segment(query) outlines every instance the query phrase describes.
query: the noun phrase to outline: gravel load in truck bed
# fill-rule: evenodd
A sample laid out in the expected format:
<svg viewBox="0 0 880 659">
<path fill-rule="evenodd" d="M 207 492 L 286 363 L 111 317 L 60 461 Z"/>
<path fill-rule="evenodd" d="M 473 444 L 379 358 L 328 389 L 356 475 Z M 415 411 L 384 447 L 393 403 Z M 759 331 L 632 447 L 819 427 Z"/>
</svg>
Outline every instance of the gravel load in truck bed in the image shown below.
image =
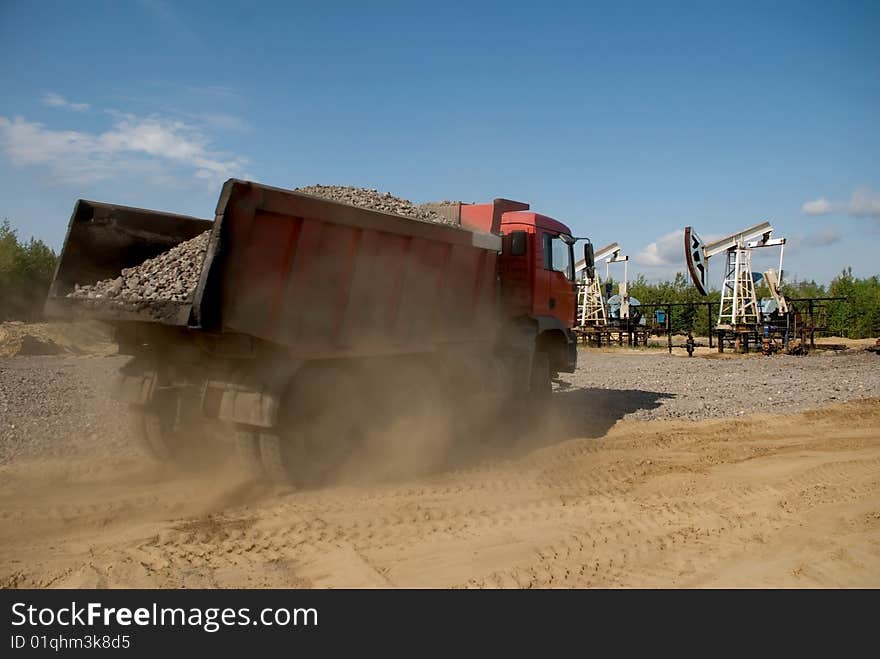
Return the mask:
<svg viewBox="0 0 880 659">
<path fill-rule="evenodd" d="M 313 185 L 294 189 L 298 192 L 360 207 L 404 216 L 419 220 L 439 223 L 450 224 L 450 220 L 429 209 L 418 206 L 408 200 L 396 197 L 390 193 L 371 189 L 348 186 Z"/>
<path fill-rule="evenodd" d="M 88 300 L 92 305 L 108 306 L 125 309 L 139 309 L 157 302 L 185 302 L 191 300 L 199 280 L 202 265 L 207 248 L 210 230 L 134 267 L 124 269 L 118 277 L 106 279 L 92 284 L 78 285 L 67 297 Z M 295 189 L 302 193 L 373 210 L 400 215 L 418 220 L 449 224 L 450 220 L 427 208 L 420 207 L 407 200 L 377 190 L 345 186 L 314 185 Z"/>
<path fill-rule="evenodd" d="M 207 248 L 210 231 L 206 231 L 135 267 L 123 269 L 119 277 L 100 281 L 90 285 L 78 286 L 68 297 L 93 300 L 106 300 L 126 304 L 161 300 L 185 302 L 191 299 L 199 280 L 202 264 Z"/>
</svg>

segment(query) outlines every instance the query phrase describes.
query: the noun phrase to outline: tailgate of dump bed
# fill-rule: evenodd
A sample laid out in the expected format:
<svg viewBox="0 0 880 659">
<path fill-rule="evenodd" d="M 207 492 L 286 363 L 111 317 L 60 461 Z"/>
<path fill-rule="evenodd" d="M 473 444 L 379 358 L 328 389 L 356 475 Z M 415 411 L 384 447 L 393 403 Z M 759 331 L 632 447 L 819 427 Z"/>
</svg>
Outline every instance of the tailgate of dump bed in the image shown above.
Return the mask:
<svg viewBox="0 0 880 659">
<path fill-rule="evenodd" d="M 76 285 L 86 285 L 119 276 L 123 269 L 134 267 L 212 228 L 212 221 L 187 216 L 78 199 L 75 206 L 45 307 L 46 316 L 61 318 L 87 318 L 110 321 L 120 320 L 157 322 L 170 325 L 187 325 L 191 315 L 192 301 L 157 300 L 130 302 L 69 298 Z"/>
</svg>

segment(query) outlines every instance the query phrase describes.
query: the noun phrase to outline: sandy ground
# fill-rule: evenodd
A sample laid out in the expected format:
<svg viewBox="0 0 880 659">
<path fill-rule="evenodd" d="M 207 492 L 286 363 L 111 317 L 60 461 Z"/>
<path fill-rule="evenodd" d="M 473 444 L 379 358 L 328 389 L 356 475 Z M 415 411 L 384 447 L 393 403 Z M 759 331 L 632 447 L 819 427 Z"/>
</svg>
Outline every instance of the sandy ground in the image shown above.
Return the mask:
<svg viewBox="0 0 880 659">
<path fill-rule="evenodd" d="M 690 359 L 656 350 L 582 350 L 578 371 L 558 381 L 550 409 L 533 429 L 501 428 L 455 449 L 427 472 L 298 492 L 280 490 L 249 480 L 231 464 L 185 474 L 141 459 L 129 441 L 127 411 L 109 397 L 115 371 L 124 363 L 100 328 L 4 325 L 0 341 L 12 355 L 24 332 L 70 347 L 60 356 L 0 357 L 0 587 L 880 587 L 880 359 L 855 343 L 838 352 L 818 352 L 806 357 L 714 356 Z"/>
<path fill-rule="evenodd" d="M 518 442 L 516 448 L 416 479 L 334 487 L 308 492 L 281 492 L 242 479 L 232 470 L 200 475 L 168 473 L 134 457 L 18 460 L 0 467 L 0 586 L 9 587 L 433 587 L 880 587 L 880 399 L 866 399 L 804 412 L 702 421 L 601 421 L 587 437 L 571 437 L 585 429 L 558 423 Z M 557 419 L 564 418 L 572 396 L 556 393 Z"/>
</svg>

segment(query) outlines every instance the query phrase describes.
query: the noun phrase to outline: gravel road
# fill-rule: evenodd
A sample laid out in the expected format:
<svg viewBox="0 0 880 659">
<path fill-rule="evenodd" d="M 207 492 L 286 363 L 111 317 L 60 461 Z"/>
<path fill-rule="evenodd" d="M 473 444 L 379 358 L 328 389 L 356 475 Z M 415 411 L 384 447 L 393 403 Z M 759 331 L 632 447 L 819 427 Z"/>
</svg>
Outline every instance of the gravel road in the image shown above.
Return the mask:
<svg viewBox="0 0 880 659">
<path fill-rule="evenodd" d="M 111 399 L 110 395 L 118 368 L 127 361 L 128 357 L 79 357 L 36 356 L 0 358 L 0 465 L 14 460 L 38 457 L 70 457 L 98 452 L 125 454 L 136 451 L 128 437 L 128 420 L 125 407 Z"/>
<path fill-rule="evenodd" d="M 627 418 L 642 420 L 667 419 L 688 419 L 699 420 L 746 415 L 759 412 L 790 412 L 819 407 L 831 403 L 880 396 L 880 359 L 873 354 L 862 351 L 847 352 L 819 351 L 804 357 L 781 355 L 770 357 L 755 355 L 722 359 L 672 356 L 660 351 L 603 353 L 586 349 L 580 352 L 578 371 L 562 377 L 562 388 L 618 390 L 625 400 L 627 392 L 637 392 L 641 398 L 655 393 L 655 403 L 629 411 Z"/>
<path fill-rule="evenodd" d="M 582 349 L 577 373 L 563 376 L 556 387 L 566 413 L 583 418 L 576 423 L 586 436 L 597 436 L 620 419 L 680 419 L 699 420 L 751 414 L 757 412 L 791 412 L 860 398 L 880 397 L 880 358 L 870 353 L 818 353 L 805 357 L 778 356 L 719 359 L 671 357 L 662 353 L 606 353 Z M 74 456 L 95 452 L 123 455 L 134 451 L 129 441 L 126 409 L 110 397 L 116 371 L 128 357 L 83 357 L 43 356 L 0 358 L 0 464 L 41 456 Z"/>
</svg>

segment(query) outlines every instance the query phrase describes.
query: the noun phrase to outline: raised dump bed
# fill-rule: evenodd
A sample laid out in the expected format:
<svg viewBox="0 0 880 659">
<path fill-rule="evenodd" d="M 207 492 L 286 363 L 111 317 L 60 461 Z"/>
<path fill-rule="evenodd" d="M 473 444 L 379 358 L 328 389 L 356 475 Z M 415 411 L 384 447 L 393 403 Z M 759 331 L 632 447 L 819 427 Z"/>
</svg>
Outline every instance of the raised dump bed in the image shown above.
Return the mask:
<svg viewBox="0 0 880 659">
<path fill-rule="evenodd" d="M 231 179 L 223 186 L 214 221 L 82 200 L 77 202 L 45 310 L 50 316 L 83 316 L 118 322 L 144 322 L 216 333 L 244 334 L 285 347 L 291 355 L 309 357 L 425 351 L 441 344 L 492 340 L 497 322 L 495 261 L 502 239 L 492 234 L 365 209 L 287 190 Z M 131 300 L 68 298 L 76 287 L 118 277 L 123 272 L 209 230 L 210 236 L 196 286 L 187 300 Z"/>
</svg>

